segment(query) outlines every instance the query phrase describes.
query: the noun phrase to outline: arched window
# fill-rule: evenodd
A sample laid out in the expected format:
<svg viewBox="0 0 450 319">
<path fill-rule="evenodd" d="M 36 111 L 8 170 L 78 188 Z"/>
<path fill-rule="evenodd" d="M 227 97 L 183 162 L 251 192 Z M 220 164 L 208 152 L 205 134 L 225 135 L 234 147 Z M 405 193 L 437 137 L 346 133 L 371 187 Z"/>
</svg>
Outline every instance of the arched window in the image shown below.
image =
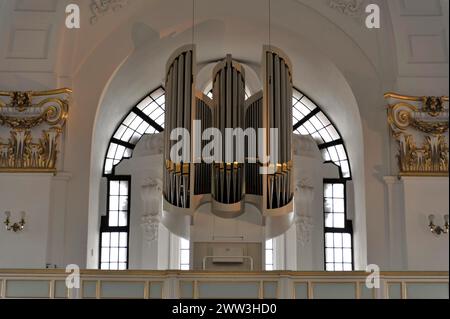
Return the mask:
<svg viewBox="0 0 450 319">
<path fill-rule="evenodd" d="M 152 92 L 143 99 L 135 106 L 131 110 L 124 118 L 116 130 L 111 138 L 104 163 L 103 174 L 107 179 L 107 192 L 106 215 L 101 217 L 100 236 L 100 248 L 99 269 L 118 270 L 128 269 L 128 257 L 129 253 L 128 246 L 129 242 L 130 198 L 131 175 L 115 175 L 115 168 L 124 158 L 131 158 L 134 149 L 141 137 L 145 134 L 152 134 L 162 132 L 164 125 L 165 100 L 164 91 L 161 87 Z"/>
<path fill-rule="evenodd" d="M 298 90 L 294 89 L 293 94 L 293 112 L 294 134 L 309 135 L 313 137 L 317 144 L 322 154 L 323 159 L 325 163 L 333 163 L 339 167 L 339 172 L 340 178 L 336 179 L 324 179 L 323 186 L 324 192 L 323 196 L 324 200 L 323 210 L 324 214 L 325 271 L 342 271 L 353 270 L 353 235 L 352 222 L 347 217 L 347 203 L 346 189 L 347 181 L 351 179 L 351 171 L 348 157 L 344 142 L 339 132 L 333 123 L 321 109 L 312 101 Z"/>
<path fill-rule="evenodd" d="M 143 134 L 152 134 L 162 132 L 164 128 L 165 96 L 163 88 L 158 88 L 141 100 L 124 118 L 111 138 L 105 159 L 103 174 L 107 179 L 107 208 L 106 215 L 101 218 L 100 258 L 99 265 L 101 269 L 128 269 L 129 218 L 130 212 L 130 190 L 131 176 L 115 175 L 115 168 L 123 159 L 131 158 L 133 151 Z M 324 199 L 325 269 L 330 271 L 347 270 L 353 270 L 352 231 L 352 222 L 347 219 L 346 204 L 346 182 L 351 179 L 351 171 L 345 146 L 340 134 L 332 122 L 322 110 L 312 101 L 298 90 L 293 89 L 293 130 L 295 134 L 311 135 L 317 143 L 325 163 L 331 162 L 339 167 L 340 179 L 324 179 Z M 270 261 L 266 261 L 266 267 L 270 269 L 275 264 L 271 256 Z M 184 255 L 188 255 L 189 245 L 184 242 L 183 251 Z"/>
</svg>

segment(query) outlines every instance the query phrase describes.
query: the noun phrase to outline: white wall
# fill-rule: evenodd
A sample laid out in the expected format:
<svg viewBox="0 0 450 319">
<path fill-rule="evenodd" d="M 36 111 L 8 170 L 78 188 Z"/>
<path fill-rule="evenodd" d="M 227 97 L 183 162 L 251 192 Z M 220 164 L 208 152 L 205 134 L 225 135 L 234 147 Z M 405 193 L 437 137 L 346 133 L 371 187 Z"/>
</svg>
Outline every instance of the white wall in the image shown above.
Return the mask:
<svg viewBox="0 0 450 319">
<path fill-rule="evenodd" d="M 52 178 L 51 174 L 38 174 L 34 175 L 26 174 L 21 175 L 15 174 L 0 174 L 0 208 L 1 212 L 0 216 L 2 224 L 0 230 L 0 268 L 45 268 L 47 260 L 48 247 L 47 240 L 50 232 L 49 225 L 49 216 L 51 208 L 50 198 L 51 190 L 51 182 Z M 14 233 L 5 229 L 3 223 L 5 216 L 3 212 L 8 210 L 11 211 L 11 222 L 18 222 L 20 218 L 20 211 L 26 211 L 26 224 L 23 232 Z"/>
<path fill-rule="evenodd" d="M 405 222 L 407 257 L 407 265 L 409 270 L 448 270 L 449 266 L 449 235 L 445 234 L 438 236 L 431 233 L 428 227 L 428 215 L 433 214 L 436 216 L 435 224 L 443 227 L 444 223 L 444 215 L 449 213 L 449 179 L 445 177 L 403 177 L 404 198 L 405 212 Z"/>
</svg>

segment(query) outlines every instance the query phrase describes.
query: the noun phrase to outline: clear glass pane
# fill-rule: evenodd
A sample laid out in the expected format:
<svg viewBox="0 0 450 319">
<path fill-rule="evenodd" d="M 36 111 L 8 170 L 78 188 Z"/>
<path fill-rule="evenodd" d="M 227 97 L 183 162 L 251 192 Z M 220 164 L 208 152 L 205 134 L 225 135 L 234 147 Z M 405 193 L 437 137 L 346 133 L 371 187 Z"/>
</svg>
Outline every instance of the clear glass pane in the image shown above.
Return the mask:
<svg viewBox="0 0 450 319">
<path fill-rule="evenodd" d="M 115 154 L 117 150 L 118 145 L 114 143 L 111 143 L 109 147 L 107 157 L 110 158 L 115 158 Z"/>
<path fill-rule="evenodd" d="M 189 250 L 182 249 L 180 252 L 180 264 L 189 264 Z"/>
<path fill-rule="evenodd" d="M 127 127 L 122 124 L 123 125 L 120 125 L 118 129 L 116 131 L 114 135 L 114 138 L 118 139 L 122 139 L 122 137 L 124 133 L 127 128 Z"/>
<path fill-rule="evenodd" d="M 311 117 L 310 121 L 313 126 L 314 126 L 317 131 L 321 130 L 321 129 L 325 127 L 323 125 L 316 116 L 312 116 L 314 117 Z"/>
<path fill-rule="evenodd" d="M 307 107 L 300 103 L 299 103 L 294 107 L 303 115 L 299 118 L 301 119 L 310 113 L 312 112 L 307 108 Z"/>
<path fill-rule="evenodd" d="M 158 98 L 156 99 L 156 103 L 160 106 L 164 106 L 165 104 L 165 96 L 164 94 L 162 95 Z"/>
<path fill-rule="evenodd" d="M 344 184 L 338 183 L 333 185 L 333 197 L 338 198 L 344 198 Z"/>
<path fill-rule="evenodd" d="M 328 247 L 333 247 L 334 245 L 333 234 L 331 233 L 326 233 L 325 236 L 325 246 Z"/>
<path fill-rule="evenodd" d="M 273 250 L 266 250 L 265 253 L 265 263 L 268 264 L 273 264 Z"/>
<path fill-rule="evenodd" d="M 110 174 L 112 172 L 113 166 L 113 161 L 110 159 L 106 159 L 105 164 L 105 171 L 104 173 L 106 174 Z"/>
<path fill-rule="evenodd" d="M 293 90 L 293 102 L 294 100 L 293 104 L 294 103 L 298 100 L 300 100 L 303 96 L 299 91 L 295 90 Z"/>
<path fill-rule="evenodd" d="M 325 257 L 327 262 L 331 262 L 334 261 L 334 257 L 333 250 L 332 248 L 326 248 L 325 251 Z"/>
<path fill-rule="evenodd" d="M 128 148 L 125 148 L 125 150 L 121 158 L 122 159 L 123 157 L 127 158 L 131 158 L 132 152 L 132 150 Z"/>
<path fill-rule="evenodd" d="M 120 226 L 118 224 L 118 212 L 116 211 L 110 211 L 109 214 L 109 218 L 108 225 L 112 227 Z"/>
<path fill-rule="evenodd" d="M 119 195 L 119 181 L 110 181 L 110 195 Z"/>
<path fill-rule="evenodd" d="M 343 145 L 337 145 L 336 148 L 338 155 L 340 160 L 344 160 L 347 159 L 346 151 L 345 150 Z"/>
<path fill-rule="evenodd" d="M 111 233 L 111 237 L 110 246 L 113 247 L 118 247 L 119 241 L 119 233 L 115 232 L 113 233 Z"/>
<path fill-rule="evenodd" d="M 299 110 L 297 110 L 294 106 L 293 110 L 293 114 L 294 122 L 293 122 L 294 124 L 301 120 L 304 116 L 301 114 Z"/>
<path fill-rule="evenodd" d="M 118 210 L 119 208 L 119 196 L 110 196 L 109 199 L 109 209 L 110 211 L 114 210 Z"/>
<path fill-rule="evenodd" d="M 126 270 L 126 263 L 119 263 L 119 270 Z"/>
<path fill-rule="evenodd" d="M 337 154 L 336 148 L 333 146 L 328 148 L 328 151 L 330 155 L 331 160 L 334 162 L 338 162 L 339 160 L 339 158 Z"/>
<path fill-rule="evenodd" d="M 333 214 L 331 213 L 325 213 L 325 227 L 331 228 L 332 226 L 333 228 Z"/>
<path fill-rule="evenodd" d="M 306 97 L 305 96 L 301 99 L 301 103 L 308 107 L 308 109 L 312 111 L 313 110 L 317 107 L 313 102 Z"/>
<path fill-rule="evenodd" d="M 345 226 L 345 217 L 343 213 L 334 213 L 334 227 L 337 228 L 344 228 Z"/>
<path fill-rule="evenodd" d="M 343 247 L 350 248 L 352 247 L 351 239 L 351 235 L 346 233 L 344 234 L 343 235 Z"/>
<path fill-rule="evenodd" d="M 127 125 L 125 126 L 130 126 L 130 123 L 138 116 L 135 113 L 131 112 L 126 118 L 123 122 L 122 124 Z"/>
<path fill-rule="evenodd" d="M 315 132 L 316 131 L 315 129 L 309 121 L 308 121 L 304 123 L 304 126 L 309 133 L 311 134 Z"/>
<path fill-rule="evenodd" d="M 183 249 L 189 249 L 189 240 L 187 240 L 183 238 L 181 238 L 180 241 L 180 248 Z"/>
<path fill-rule="evenodd" d="M 272 249 L 273 247 L 273 240 L 271 239 L 267 240 L 266 241 L 266 249 Z"/>
<path fill-rule="evenodd" d="M 102 234 L 102 247 L 109 247 L 110 245 L 110 234 L 109 232 L 105 232 L 103 233 Z"/>
<path fill-rule="evenodd" d="M 347 271 L 352 271 L 352 264 L 350 263 L 345 263 L 343 267 L 345 268 L 342 270 Z"/>
<path fill-rule="evenodd" d="M 131 137 L 129 141 L 130 143 L 135 145 L 135 143 L 136 145 L 141 137 L 141 134 L 137 133 L 139 132 L 134 132 L 132 137 Z M 144 131 L 145 133 L 145 130 Z"/>
<path fill-rule="evenodd" d="M 138 109 L 142 110 L 146 108 L 153 100 L 149 97 L 146 97 L 145 99 L 140 102 L 137 106 Z"/>
<path fill-rule="evenodd" d="M 118 145 L 117 148 L 117 150 L 114 156 L 114 159 L 122 159 L 123 157 L 124 151 L 125 153 L 125 147 L 121 145 Z"/>
<path fill-rule="evenodd" d="M 334 264 L 332 263 L 326 263 L 326 271 L 334 271 Z"/>
<path fill-rule="evenodd" d="M 342 234 L 340 233 L 334 233 L 334 247 L 342 247 Z"/>
<path fill-rule="evenodd" d="M 127 212 L 125 211 L 122 211 L 118 212 L 118 226 L 127 226 Z"/>
<path fill-rule="evenodd" d="M 307 135 L 309 134 L 307 130 L 302 126 L 301 126 L 298 131 L 300 131 L 298 132 L 302 135 Z"/>
<path fill-rule="evenodd" d="M 331 142 L 332 140 L 332 138 L 331 137 L 326 129 L 321 129 L 319 132 L 319 133 L 322 137 L 325 143 Z"/>
<path fill-rule="evenodd" d="M 320 112 L 316 115 L 323 125 L 325 127 L 331 124 L 330 122 L 323 112 Z"/>
<path fill-rule="evenodd" d="M 127 244 L 128 236 L 127 232 L 121 232 L 120 235 L 120 239 L 119 241 L 120 247 L 125 247 L 129 246 Z"/>
<path fill-rule="evenodd" d="M 139 127 L 137 130 L 137 132 L 141 135 L 145 134 L 145 133 L 149 127 L 151 125 L 147 124 L 149 123 L 143 122 Z"/>
<path fill-rule="evenodd" d="M 142 124 L 143 120 L 141 117 L 136 117 L 134 120 L 129 126 L 131 129 L 135 130 Z"/>
<path fill-rule="evenodd" d="M 127 128 L 122 136 L 121 140 L 122 140 L 126 142 L 130 141 L 130 139 L 134 132 L 135 131 L 129 128 Z"/>
<path fill-rule="evenodd" d="M 126 210 L 124 211 L 128 210 L 128 196 L 120 196 L 119 199 L 119 208 L 117 209 L 122 210 Z"/>
<path fill-rule="evenodd" d="M 109 257 L 110 259 L 109 253 L 110 255 L 110 249 L 108 248 L 102 248 L 101 251 L 101 261 L 104 262 L 108 262 L 110 261 Z"/>
<path fill-rule="evenodd" d="M 113 270 L 118 270 L 118 263 L 116 262 L 112 263 L 110 263 L 110 268 L 108 269 Z"/>
<path fill-rule="evenodd" d="M 333 184 L 324 184 L 324 196 L 328 198 L 329 198 L 333 197 Z"/>
<path fill-rule="evenodd" d="M 119 261 L 118 260 L 118 252 L 119 252 L 118 248 L 111 248 L 110 251 L 110 261 L 115 262 Z"/>
<path fill-rule="evenodd" d="M 325 212 L 333 212 L 333 200 L 330 198 L 325 198 L 324 204 L 324 208 Z"/>
<path fill-rule="evenodd" d="M 119 256 L 118 258 L 119 262 L 126 262 L 127 260 L 127 248 L 119 248 Z"/>
<path fill-rule="evenodd" d="M 331 159 L 330 155 L 329 154 L 327 149 L 322 149 L 321 152 L 322 153 L 322 157 L 324 160 L 325 161 L 330 161 Z"/>
<path fill-rule="evenodd" d="M 340 137 L 337 131 L 334 127 L 334 126 L 331 125 L 327 127 L 327 129 L 330 135 L 333 139 L 334 140 L 336 140 L 340 138 Z"/>
<path fill-rule="evenodd" d="M 343 271 L 343 265 L 340 263 L 336 263 L 334 264 L 335 268 L 334 270 L 337 271 Z"/>
<path fill-rule="evenodd" d="M 273 271 L 273 265 L 271 264 L 266 264 L 265 267 L 266 271 Z"/>
<path fill-rule="evenodd" d="M 316 132 L 312 134 L 311 135 L 317 144 L 323 144 L 324 142 L 321 136 L 318 132 Z"/>
<path fill-rule="evenodd" d="M 343 261 L 343 257 L 342 253 L 343 255 L 342 249 L 338 248 L 335 248 L 334 251 L 334 260 L 335 262 L 339 262 L 339 263 Z"/>
<path fill-rule="evenodd" d="M 342 198 L 334 198 L 333 201 L 333 212 L 341 213 L 345 212 L 344 199 Z"/>
<path fill-rule="evenodd" d="M 122 196 L 128 195 L 128 181 L 121 181 L 120 184 L 120 195 L 124 195 Z"/>
<path fill-rule="evenodd" d="M 101 263 L 101 270 L 109 270 L 109 263 Z"/>
<path fill-rule="evenodd" d="M 350 248 L 346 248 L 343 250 L 343 254 L 344 258 L 343 261 L 347 263 L 351 263 L 352 261 L 352 253 Z"/>
<path fill-rule="evenodd" d="M 181 265 L 180 268 L 182 270 L 189 270 L 189 265 L 187 264 L 185 265 Z"/>
<path fill-rule="evenodd" d="M 342 162 L 341 163 L 341 169 L 343 177 L 347 178 L 350 177 L 350 170 L 349 166 L 348 161 L 344 161 Z"/>
</svg>

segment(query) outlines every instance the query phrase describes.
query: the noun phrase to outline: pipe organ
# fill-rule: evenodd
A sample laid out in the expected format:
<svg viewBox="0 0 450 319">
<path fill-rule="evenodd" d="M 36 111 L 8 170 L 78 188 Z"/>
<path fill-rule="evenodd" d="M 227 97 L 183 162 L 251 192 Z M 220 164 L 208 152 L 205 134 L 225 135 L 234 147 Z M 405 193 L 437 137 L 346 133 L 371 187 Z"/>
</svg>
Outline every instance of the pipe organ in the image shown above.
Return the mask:
<svg viewBox="0 0 450 319">
<path fill-rule="evenodd" d="M 166 225 L 170 230 L 183 237 L 188 237 L 189 221 L 185 217 L 192 217 L 199 206 L 205 203 L 211 203 L 211 211 L 219 217 L 234 218 L 244 213 L 246 203 L 256 206 L 263 216 L 265 226 L 275 228 L 276 220 L 280 220 L 283 230 L 268 230 L 266 237 L 270 238 L 285 231 L 292 219 L 293 199 L 291 139 L 292 129 L 292 74 L 290 61 L 281 51 L 271 46 L 264 46 L 262 66 L 262 90 L 245 100 L 245 74 L 244 67 L 229 55 L 217 64 L 212 73 L 213 93 L 212 99 L 195 89 L 195 47 L 190 44 L 177 50 L 168 61 L 166 69 L 166 100 L 163 204 L 163 219 L 173 224 L 178 219 L 180 224 L 174 226 Z M 204 134 L 204 129 L 209 129 L 215 134 Z M 182 131 L 188 133 L 188 137 L 179 135 Z M 183 155 L 178 154 L 181 146 Z M 176 160 L 173 155 L 179 155 Z"/>
</svg>

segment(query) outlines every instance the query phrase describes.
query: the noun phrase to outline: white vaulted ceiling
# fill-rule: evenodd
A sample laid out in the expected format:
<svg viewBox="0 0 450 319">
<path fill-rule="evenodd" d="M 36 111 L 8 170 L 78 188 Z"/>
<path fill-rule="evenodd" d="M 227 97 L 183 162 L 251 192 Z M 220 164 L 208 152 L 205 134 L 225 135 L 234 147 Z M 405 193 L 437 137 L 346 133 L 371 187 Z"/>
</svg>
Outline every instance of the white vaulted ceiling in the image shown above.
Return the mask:
<svg viewBox="0 0 450 319">
<path fill-rule="evenodd" d="M 396 55 L 398 66 L 398 85 L 400 89 L 408 87 L 412 81 L 418 81 L 417 90 L 416 94 L 420 95 L 433 94 L 439 95 L 444 93 L 448 93 L 449 57 L 449 0 L 429 0 L 425 1 L 415 0 L 397 0 L 388 2 L 392 18 L 396 45 Z M 428 85 L 420 85 L 428 82 L 433 79 L 439 78 L 443 79 L 430 86 L 435 89 L 431 93 Z M 426 87 L 427 92 L 423 91 Z"/>
<path fill-rule="evenodd" d="M 56 69 L 59 56 L 60 39 L 62 30 L 61 24 L 65 17 L 60 13 L 65 11 L 65 1 L 51 0 L 2 0 L 0 6 L 0 89 L 40 89 L 53 87 L 56 83 Z"/>
<path fill-rule="evenodd" d="M 65 84 L 70 85 L 70 80 L 91 53 L 107 36 L 114 33 L 128 19 L 133 16 L 137 17 L 138 22 L 146 24 L 161 37 L 174 36 L 190 28 L 190 1 L 179 1 L 175 6 L 173 1 L 123 0 L 124 7 L 106 12 L 95 24 L 91 24 L 92 12 L 89 6 L 96 0 L 72 1 L 80 4 L 82 16 L 82 36 L 63 27 L 65 6 L 71 1 L 61 0 L 0 0 L 0 85 L 2 89 L 22 88 L 29 89 L 49 88 Z M 353 43 L 360 48 L 376 67 L 377 72 L 381 72 L 379 35 L 368 34 L 363 25 L 365 5 L 372 2 L 381 4 L 382 12 L 388 19 L 382 18 L 382 29 L 383 39 L 389 39 L 391 32 L 394 42 L 385 58 L 391 56 L 391 63 L 397 63 L 396 72 L 400 87 L 407 85 L 409 77 L 420 77 L 424 79 L 432 77 L 448 78 L 448 20 L 449 0 L 393 0 L 389 1 L 339 0 L 290 0 L 312 9 L 329 20 L 349 36 Z M 257 5 L 252 1 L 227 1 L 228 5 L 221 8 L 229 11 L 227 16 L 230 21 L 246 16 L 248 21 L 256 20 L 263 21 L 267 19 L 267 7 L 263 0 Z M 215 14 L 216 8 L 221 6 L 208 1 L 197 0 L 199 24 L 208 20 L 220 20 Z M 277 6 L 277 2 L 272 2 L 272 15 L 284 17 L 279 23 L 287 28 L 294 27 L 290 15 L 295 16 L 295 12 L 283 12 L 283 6 Z M 239 43 L 239 38 L 232 39 L 238 48 L 249 46 L 247 34 L 241 34 L 244 43 Z M 161 12 L 156 17 L 152 12 Z M 250 56 L 242 56 L 246 58 L 255 59 Z"/>
</svg>

